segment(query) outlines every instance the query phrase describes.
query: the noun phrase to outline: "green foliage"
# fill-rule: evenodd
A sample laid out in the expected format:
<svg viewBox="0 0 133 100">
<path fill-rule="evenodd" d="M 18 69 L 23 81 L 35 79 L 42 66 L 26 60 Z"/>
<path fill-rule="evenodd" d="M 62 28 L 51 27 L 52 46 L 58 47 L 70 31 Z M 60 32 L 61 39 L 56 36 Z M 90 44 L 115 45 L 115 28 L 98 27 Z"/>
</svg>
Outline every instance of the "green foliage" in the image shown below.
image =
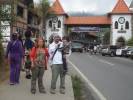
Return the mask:
<svg viewBox="0 0 133 100">
<path fill-rule="evenodd" d="M 127 45 L 129 46 L 133 46 L 133 37 L 127 41 Z"/>
<path fill-rule="evenodd" d="M 43 20 L 45 23 L 46 19 L 52 14 L 49 12 L 50 5 L 49 0 L 39 0 L 41 1 L 37 4 L 36 5 L 34 8 L 35 8 L 35 10 L 37 13 Z"/>
<path fill-rule="evenodd" d="M 83 84 L 80 78 L 76 76 L 72 76 L 73 89 L 74 91 L 75 100 L 82 100 L 82 84 Z"/>
<path fill-rule="evenodd" d="M 10 14 L 10 9 L 11 9 L 9 5 L 0 5 L 0 20 L 3 21 L 9 21 L 11 19 Z"/>
<path fill-rule="evenodd" d="M 103 44 L 110 44 L 110 34 L 111 33 L 107 32 L 104 34 L 103 40 Z"/>
<path fill-rule="evenodd" d="M 3 46 L 0 38 L 0 67 L 2 65 L 4 58 L 4 51 Z M 1 37 L 1 36 L 0 35 L 0 37 Z"/>
</svg>

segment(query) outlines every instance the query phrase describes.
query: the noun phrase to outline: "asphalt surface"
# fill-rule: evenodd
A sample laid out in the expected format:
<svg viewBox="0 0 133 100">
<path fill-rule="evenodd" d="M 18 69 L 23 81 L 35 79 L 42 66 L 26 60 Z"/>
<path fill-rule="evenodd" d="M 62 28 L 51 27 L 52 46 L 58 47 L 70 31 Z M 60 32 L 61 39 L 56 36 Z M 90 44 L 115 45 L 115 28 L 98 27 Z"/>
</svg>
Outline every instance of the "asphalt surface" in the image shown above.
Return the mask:
<svg viewBox="0 0 133 100">
<path fill-rule="evenodd" d="M 86 76 L 88 80 L 90 80 L 93 84 L 107 100 L 133 100 L 133 60 L 132 60 L 125 58 L 117 57 L 113 57 L 97 55 L 91 55 L 88 53 L 73 53 L 69 58 L 72 63 Z"/>
</svg>

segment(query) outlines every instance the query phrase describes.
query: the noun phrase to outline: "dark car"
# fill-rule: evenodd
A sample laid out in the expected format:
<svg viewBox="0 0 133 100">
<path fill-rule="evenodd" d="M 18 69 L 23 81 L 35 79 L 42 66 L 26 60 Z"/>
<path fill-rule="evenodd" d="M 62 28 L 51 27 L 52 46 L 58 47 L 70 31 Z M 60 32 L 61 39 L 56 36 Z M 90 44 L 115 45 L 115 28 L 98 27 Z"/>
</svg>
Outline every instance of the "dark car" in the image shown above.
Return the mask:
<svg viewBox="0 0 133 100">
<path fill-rule="evenodd" d="M 128 47 L 127 49 L 123 50 L 122 51 L 122 56 L 127 57 L 129 56 L 131 50 L 133 50 L 133 47 Z"/>
<path fill-rule="evenodd" d="M 131 59 L 133 59 L 133 50 L 131 53 Z"/>
<path fill-rule="evenodd" d="M 128 56 L 126 57 L 131 57 L 131 53 L 133 52 L 133 47 L 128 50 L 126 55 Z"/>
<path fill-rule="evenodd" d="M 102 56 L 108 55 L 112 57 L 115 56 L 116 56 L 116 50 L 119 48 L 117 46 L 111 45 L 112 46 L 107 46 L 103 48 L 102 49 L 101 54 L 102 52 Z"/>
<path fill-rule="evenodd" d="M 71 51 L 74 52 L 81 52 L 82 54 L 83 51 L 83 47 L 85 46 L 81 43 L 76 42 L 72 42 L 72 44 Z"/>
</svg>

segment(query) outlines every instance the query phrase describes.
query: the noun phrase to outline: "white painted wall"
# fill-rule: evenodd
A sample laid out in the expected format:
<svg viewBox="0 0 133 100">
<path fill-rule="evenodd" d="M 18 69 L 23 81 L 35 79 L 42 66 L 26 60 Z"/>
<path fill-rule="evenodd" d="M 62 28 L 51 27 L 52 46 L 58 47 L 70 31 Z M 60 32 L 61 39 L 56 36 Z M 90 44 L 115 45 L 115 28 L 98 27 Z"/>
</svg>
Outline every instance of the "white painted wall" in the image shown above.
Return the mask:
<svg viewBox="0 0 133 100">
<path fill-rule="evenodd" d="M 52 31 L 52 28 L 49 27 L 49 20 L 53 19 L 51 18 L 46 21 L 46 39 L 49 40 L 49 38 L 51 35 L 51 34 L 55 33 L 61 35 L 59 36 L 63 37 L 65 33 L 65 27 L 64 23 L 65 19 L 65 16 L 61 15 L 62 16 L 56 16 L 59 18 L 57 19 L 61 21 L 61 27 L 62 28 L 57 28 L 58 23 L 55 23 L 56 27 L 56 29 L 58 29 L 58 31 Z M 54 23 L 53 22 L 53 24 L 54 24 Z"/>
<path fill-rule="evenodd" d="M 121 37 L 122 37 L 126 40 L 130 39 L 132 35 L 131 22 L 131 15 L 112 15 L 111 17 L 112 21 L 111 30 L 112 34 L 111 32 L 111 43 L 112 45 L 116 45 L 117 41 L 118 38 Z M 125 23 L 123 24 L 118 23 L 118 29 L 115 29 L 115 21 L 118 21 L 119 17 L 124 17 L 127 22 L 128 20 L 129 24 L 129 29 L 125 29 Z M 123 27 L 126 32 L 127 33 L 118 33 L 119 30 L 121 30 L 121 25 L 123 25 Z"/>
<path fill-rule="evenodd" d="M 5 22 L 1 22 L 1 26 L 2 24 L 3 28 L 1 28 L 2 31 L 2 33 L 1 33 L 3 38 L 2 39 L 2 43 L 4 48 L 6 48 L 8 43 L 10 40 L 10 25 L 8 21 L 3 21 Z"/>
</svg>

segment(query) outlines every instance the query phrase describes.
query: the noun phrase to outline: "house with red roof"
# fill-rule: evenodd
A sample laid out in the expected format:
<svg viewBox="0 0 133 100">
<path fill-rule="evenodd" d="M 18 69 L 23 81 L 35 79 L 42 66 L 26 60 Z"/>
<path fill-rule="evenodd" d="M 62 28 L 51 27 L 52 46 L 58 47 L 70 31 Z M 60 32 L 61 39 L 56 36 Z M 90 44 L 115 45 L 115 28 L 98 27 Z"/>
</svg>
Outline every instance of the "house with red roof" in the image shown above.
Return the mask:
<svg viewBox="0 0 133 100">
<path fill-rule="evenodd" d="M 110 44 L 112 45 L 116 45 L 120 43 L 125 44 L 126 41 L 132 37 L 132 20 L 131 22 L 132 17 L 132 13 L 127 5 L 124 0 L 118 0 L 117 4 L 115 6 L 112 10 L 113 11 L 109 13 L 105 16 L 86 16 L 82 17 L 76 16 L 70 16 L 66 13 L 65 12 L 59 0 L 56 0 L 50 9 L 54 15 L 47 20 L 46 25 L 46 37 L 48 41 L 49 39 L 49 37 L 53 34 L 55 33 L 60 35 L 62 37 L 69 33 L 68 27 L 75 27 L 77 28 L 72 30 L 80 29 L 82 29 L 77 31 L 83 32 L 86 30 L 92 35 L 96 35 L 91 33 L 97 33 L 94 31 L 97 31 L 97 26 L 99 27 L 106 26 L 110 27 Z M 96 29 L 96 30 L 92 30 L 94 29 Z M 85 30 L 83 30 L 84 28 Z M 91 28 L 92 26 L 92 29 Z"/>
</svg>

